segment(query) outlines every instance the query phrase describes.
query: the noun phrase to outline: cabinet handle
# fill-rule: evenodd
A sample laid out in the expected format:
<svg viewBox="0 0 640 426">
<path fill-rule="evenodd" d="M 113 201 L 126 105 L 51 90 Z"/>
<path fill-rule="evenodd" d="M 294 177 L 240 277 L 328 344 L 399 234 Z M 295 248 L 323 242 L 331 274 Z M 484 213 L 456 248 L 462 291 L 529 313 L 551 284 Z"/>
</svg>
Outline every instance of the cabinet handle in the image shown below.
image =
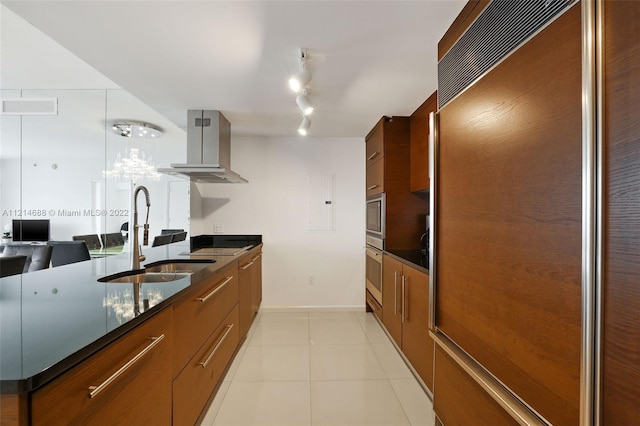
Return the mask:
<svg viewBox="0 0 640 426">
<path fill-rule="evenodd" d="M 376 188 L 377 187 L 379 186 L 376 184 L 373 185 L 367 188 L 367 190 L 372 190 Z"/>
<path fill-rule="evenodd" d="M 226 338 L 233 327 L 233 324 L 229 324 L 225 326 L 226 330 L 223 335 L 215 346 L 211 352 L 203 361 L 198 363 L 199 366 L 200 364 L 203 368 L 207 368 L 206 367 L 212 358 L 218 350 Z"/>
<path fill-rule="evenodd" d="M 249 267 L 255 263 L 255 260 L 252 260 L 252 261 L 245 265 L 239 268 L 242 270 L 245 270 L 249 268 Z"/>
<path fill-rule="evenodd" d="M 252 262 L 254 262 L 258 260 L 262 255 L 261 253 L 257 255 L 252 259 Z"/>
<path fill-rule="evenodd" d="M 212 291 L 203 297 L 200 297 L 195 300 L 197 300 L 201 302 L 205 302 L 208 299 L 214 295 L 219 291 L 234 278 L 233 276 L 229 276 L 218 286 Z"/>
<path fill-rule="evenodd" d="M 88 395 L 89 398 L 93 398 L 97 395 L 114 381 L 128 369 L 136 363 L 157 345 L 165 338 L 164 333 L 158 337 L 150 337 L 153 341 L 146 347 L 135 356 L 131 359 L 108 378 L 104 382 L 97 386 L 91 386 L 87 389 L 91 392 Z"/>
<path fill-rule="evenodd" d="M 402 285 L 401 283 L 402 291 L 402 323 L 406 322 L 405 321 L 405 286 L 406 280 L 404 274 L 402 277 Z"/>
<path fill-rule="evenodd" d="M 377 152 L 373 152 L 368 158 L 368 160 L 371 160 L 376 157 L 379 153 Z"/>
<path fill-rule="evenodd" d="M 396 315 L 398 311 L 397 306 L 397 280 L 398 272 L 396 271 L 394 271 L 394 315 Z"/>
</svg>

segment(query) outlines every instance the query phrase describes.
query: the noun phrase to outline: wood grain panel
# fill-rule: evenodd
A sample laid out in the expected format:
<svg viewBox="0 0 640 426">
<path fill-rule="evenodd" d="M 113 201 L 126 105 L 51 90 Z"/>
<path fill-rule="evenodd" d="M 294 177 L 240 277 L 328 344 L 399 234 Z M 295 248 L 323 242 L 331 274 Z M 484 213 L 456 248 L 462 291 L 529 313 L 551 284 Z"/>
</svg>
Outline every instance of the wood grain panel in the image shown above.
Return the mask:
<svg viewBox="0 0 640 426">
<path fill-rule="evenodd" d="M 384 159 L 379 159 L 375 164 L 370 167 L 366 169 L 366 195 L 367 197 L 378 194 L 383 193 L 385 189 L 384 182 Z"/>
<path fill-rule="evenodd" d="M 383 319 L 383 312 L 382 307 L 368 290 L 365 293 L 366 307 L 367 312 L 373 312 L 378 318 L 381 322 Z"/>
<path fill-rule="evenodd" d="M 382 307 L 383 311 L 383 324 L 398 345 L 402 347 L 402 340 L 401 305 L 401 280 L 403 268 L 402 263 L 386 255 L 383 255 L 383 289 L 382 293 L 383 299 Z"/>
<path fill-rule="evenodd" d="M 384 157 L 384 124 L 385 118 L 382 118 L 367 136 L 366 139 L 366 168 L 368 168 Z"/>
<path fill-rule="evenodd" d="M 606 1 L 605 6 L 605 61 L 604 128 L 605 170 L 604 179 L 605 199 L 604 244 L 605 242 L 604 278 L 603 425 L 623 425 L 640 424 L 640 274 L 640 44 L 636 41 L 640 30 L 640 1 Z"/>
<path fill-rule="evenodd" d="M 491 72 L 440 111 L 440 156 L 438 230 L 437 326 L 481 364 L 554 425 L 573 425 L 578 423 L 581 316 L 581 40 L 580 8 L 579 4 L 570 9 L 534 38 L 511 55 Z"/>
<path fill-rule="evenodd" d="M 434 401 L 434 410 L 441 423 L 446 426 L 457 425 L 491 426 L 514 425 L 519 424 L 494 400 L 459 366 L 436 344 L 435 353 Z"/>
<path fill-rule="evenodd" d="M 0 423 L 4 426 L 23 426 L 28 424 L 28 399 L 27 394 L 0 394 Z"/>
<path fill-rule="evenodd" d="M 445 55 L 481 13 L 490 2 L 489 0 L 469 0 L 462 10 L 458 15 L 447 31 L 438 43 L 438 62 Z"/>
<path fill-rule="evenodd" d="M 429 389 L 433 392 L 433 372 L 434 350 L 434 341 L 429 332 L 429 276 L 405 264 L 403 268 L 403 274 L 405 278 L 405 298 L 406 302 L 405 317 L 402 333 L 402 349 L 405 355 Z"/>
<path fill-rule="evenodd" d="M 238 263 L 234 262 L 207 278 L 206 283 L 199 285 L 197 291 L 191 291 L 181 300 L 174 304 L 175 315 L 174 326 L 175 344 L 173 348 L 173 369 L 175 378 L 193 356 L 194 352 L 200 348 L 210 334 L 211 330 L 217 327 L 238 302 Z M 234 278 L 206 301 L 202 302 L 196 299 L 205 296 L 220 286 L 230 276 Z"/>
<path fill-rule="evenodd" d="M 430 181 L 429 176 L 429 151 L 428 140 L 430 131 L 429 126 L 429 113 L 437 111 L 437 92 L 434 92 L 410 117 L 410 189 L 412 192 L 429 190 Z"/>
<path fill-rule="evenodd" d="M 64 374 L 33 393 L 31 401 L 32 425 L 105 425 L 128 424 L 171 425 L 171 379 L 172 311 L 170 307 L 159 313 Z M 92 399 L 88 397 L 89 387 L 101 384 L 150 344 L 150 337 L 157 337 L 163 334 L 165 338 L 109 385 Z"/>
</svg>

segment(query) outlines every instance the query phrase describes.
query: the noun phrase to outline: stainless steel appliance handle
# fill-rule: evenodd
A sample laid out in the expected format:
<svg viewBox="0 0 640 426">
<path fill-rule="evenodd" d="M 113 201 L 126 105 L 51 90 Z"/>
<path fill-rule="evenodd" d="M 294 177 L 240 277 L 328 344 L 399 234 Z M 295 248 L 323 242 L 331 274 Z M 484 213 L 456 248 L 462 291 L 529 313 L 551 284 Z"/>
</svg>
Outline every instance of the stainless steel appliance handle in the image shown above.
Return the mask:
<svg viewBox="0 0 640 426">
<path fill-rule="evenodd" d="M 376 157 L 379 153 L 377 152 L 373 152 L 368 158 L 368 160 L 371 160 Z"/>
<path fill-rule="evenodd" d="M 202 368 L 206 368 L 206 367 L 212 358 L 218 350 L 230 332 L 234 325 L 233 324 L 229 324 L 225 326 L 226 330 L 223 335 L 213 349 L 209 355 L 202 361 L 197 364 L 202 366 Z"/>
<path fill-rule="evenodd" d="M 214 295 L 219 291 L 235 277 L 231 276 L 228 276 L 223 282 L 212 291 L 206 295 L 202 297 L 195 299 L 201 302 L 204 302 Z"/>
<path fill-rule="evenodd" d="M 93 398 L 99 394 L 103 390 L 107 387 L 128 369 L 136 363 L 164 339 L 166 335 L 162 334 L 157 337 L 150 337 L 153 341 L 141 351 L 126 363 L 108 378 L 104 382 L 97 386 L 90 386 L 88 389 L 91 391 L 88 395 L 89 398 Z"/>
<path fill-rule="evenodd" d="M 406 322 L 405 321 L 405 289 L 406 279 L 404 275 L 402 277 L 402 281 L 401 285 L 402 289 L 402 323 Z"/>
<path fill-rule="evenodd" d="M 397 280 L 398 272 L 396 271 L 394 271 L 394 315 L 397 314 L 398 311 L 397 306 Z"/>
</svg>

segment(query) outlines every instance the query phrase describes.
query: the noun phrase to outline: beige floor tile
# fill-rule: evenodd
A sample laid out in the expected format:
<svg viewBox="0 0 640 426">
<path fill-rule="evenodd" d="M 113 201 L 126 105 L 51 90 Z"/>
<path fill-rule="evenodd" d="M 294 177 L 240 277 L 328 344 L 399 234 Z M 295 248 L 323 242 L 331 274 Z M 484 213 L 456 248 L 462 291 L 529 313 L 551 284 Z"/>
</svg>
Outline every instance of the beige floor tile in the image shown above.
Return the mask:
<svg viewBox="0 0 640 426">
<path fill-rule="evenodd" d="M 312 321 L 358 321 L 358 317 L 356 316 L 356 312 L 352 311 L 310 311 L 309 314 L 309 320 Z"/>
<path fill-rule="evenodd" d="M 308 320 L 309 316 L 308 312 L 262 312 L 259 318 L 259 321 L 287 321 L 304 320 Z"/>
<path fill-rule="evenodd" d="M 209 426 L 213 425 L 214 420 L 231 383 L 229 382 L 222 382 L 218 391 L 204 418 L 202 422 L 202 426 Z"/>
<path fill-rule="evenodd" d="M 310 348 L 310 374 L 311 380 L 349 380 L 372 379 L 382 379 L 387 377 L 378 361 L 376 356 L 369 344 L 361 344 L 359 345 L 312 345 Z"/>
<path fill-rule="evenodd" d="M 361 381 L 317 381 L 311 383 L 312 425 L 343 425 L 347 426 L 372 425 L 388 426 L 401 425 L 409 425 L 408 420 L 388 380 L 363 380 Z"/>
<path fill-rule="evenodd" d="M 249 425 L 253 426 L 266 425 L 283 426 L 287 425 L 298 426 L 310 425 L 310 387 L 309 382 L 237 382 L 233 381 L 229 388 L 212 425 L 224 426 L 239 425 Z"/>
<path fill-rule="evenodd" d="M 228 382 L 232 381 L 233 378 L 240 364 L 244 354 L 247 348 L 247 342 L 245 342 L 238 351 L 238 352 L 222 381 Z"/>
<path fill-rule="evenodd" d="M 309 368 L 309 345 L 297 346 L 284 346 L 249 346 L 244 354 L 241 362 L 233 378 L 234 382 L 237 381 L 302 381 L 309 380 L 310 375 Z"/>
<path fill-rule="evenodd" d="M 435 422 L 435 416 L 432 402 L 422 388 L 415 379 L 392 379 L 390 382 L 412 426 L 433 426 Z"/>
<path fill-rule="evenodd" d="M 249 346 L 258 345 L 305 345 L 309 344 L 309 325 L 308 321 L 263 321 L 259 322 L 249 342 Z"/>
<path fill-rule="evenodd" d="M 369 318 L 359 322 L 364 331 L 366 336 L 369 343 L 389 343 L 389 338 L 380 325 L 374 318 Z"/>
<path fill-rule="evenodd" d="M 392 379 L 409 378 L 413 378 L 413 375 L 400 355 L 392 344 L 386 343 L 382 343 L 378 344 L 372 344 L 371 346 L 376 355 L 377 358 L 385 373 L 387 378 Z"/>
<path fill-rule="evenodd" d="M 363 344 L 368 342 L 367 338 L 359 322 L 355 320 L 327 321 L 310 321 L 310 337 L 312 345 L 323 344 Z"/>
</svg>

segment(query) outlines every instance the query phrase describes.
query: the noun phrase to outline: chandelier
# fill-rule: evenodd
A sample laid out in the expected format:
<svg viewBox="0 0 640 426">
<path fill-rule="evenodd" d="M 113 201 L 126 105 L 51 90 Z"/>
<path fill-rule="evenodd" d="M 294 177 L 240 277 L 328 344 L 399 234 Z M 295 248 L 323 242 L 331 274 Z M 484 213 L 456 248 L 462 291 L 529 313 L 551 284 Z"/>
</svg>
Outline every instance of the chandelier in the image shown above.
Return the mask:
<svg viewBox="0 0 640 426">
<path fill-rule="evenodd" d="M 113 180 L 132 180 L 136 181 L 151 180 L 155 181 L 160 180 L 161 174 L 157 172 L 151 157 L 146 158 L 145 152 L 137 148 L 125 149 L 124 155 L 119 152 L 114 163 L 107 162 L 107 170 L 103 170 L 103 176 L 108 179 Z M 147 123 L 131 121 L 115 122 L 112 127 L 113 132 L 123 137 L 128 138 L 155 139 L 161 137 L 163 133 L 161 129 L 153 125 Z"/>
</svg>

